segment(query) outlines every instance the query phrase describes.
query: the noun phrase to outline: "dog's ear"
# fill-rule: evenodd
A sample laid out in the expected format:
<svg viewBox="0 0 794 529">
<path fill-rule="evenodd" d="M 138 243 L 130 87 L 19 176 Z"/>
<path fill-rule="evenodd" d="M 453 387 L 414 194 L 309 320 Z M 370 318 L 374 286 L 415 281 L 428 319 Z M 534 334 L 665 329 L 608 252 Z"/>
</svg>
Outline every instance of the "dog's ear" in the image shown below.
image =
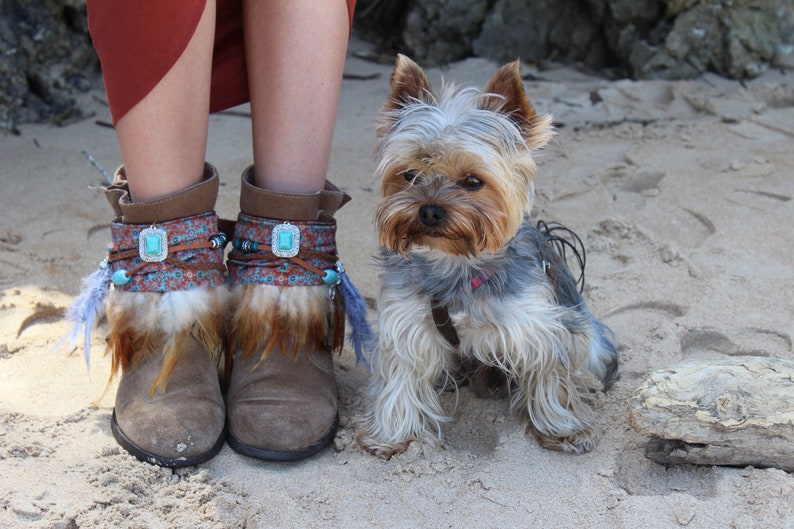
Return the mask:
<svg viewBox="0 0 794 529">
<path fill-rule="evenodd" d="M 484 96 L 481 108 L 497 111 L 505 114 L 518 125 L 527 144 L 530 148 L 535 149 L 545 146 L 554 134 L 551 125 L 551 116 L 538 114 L 527 98 L 524 90 L 523 81 L 520 74 L 520 60 L 501 66 L 484 90 Z"/>
<path fill-rule="evenodd" d="M 386 110 L 392 110 L 400 108 L 412 100 L 427 100 L 432 94 L 432 90 L 427 77 L 423 70 L 412 60 L 403 54 L 398 54 L 394 70 L 391 79 L 391 93 L 386 105 Z"/>
<path fill-rule="evenodd" d="M 376 128 L 376 133 L 379 138 L 387 136 L 398 119 L 397 111 L 416 100 L 433 101 L 432 89 L 425 73 L 414 61 L 402 54 L 398 54 L 394 70 L 391 79 L 391 93 L 380 113 Z"/>
</svg>

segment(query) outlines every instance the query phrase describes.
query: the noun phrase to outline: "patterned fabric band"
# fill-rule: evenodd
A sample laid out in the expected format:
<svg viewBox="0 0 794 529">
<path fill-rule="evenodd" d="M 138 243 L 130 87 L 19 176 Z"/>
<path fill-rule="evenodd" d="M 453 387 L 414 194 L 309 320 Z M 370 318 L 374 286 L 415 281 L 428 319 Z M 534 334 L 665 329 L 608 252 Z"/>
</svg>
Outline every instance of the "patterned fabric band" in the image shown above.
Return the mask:
<svg viewBox="0 0 794 529">
<path fill-rule="evenodd" d="M 164 292 L 196 289 L 200 287 L 212 287 L 224 284 L 224 247 L 227 239 L 218 229 L 218 217 L 212 212 L 151 225 L 111 223 L 112 240 L 108 250 L 108 259 L 113 283 L 122 290 L 133 292 Z"/>
<path fill-rule="evenodd" d="M 335 239 L 336 223 L 317 221 L 284 221 L 252 216 L 240 213 L 235 228 L 234 248 L 229 255 L 228 262 L 230 284 L 265 284 L 277 286 L 303 286 L 329 284 L 318 272 L 335 269 L 337 261 Z"/>
</svg>

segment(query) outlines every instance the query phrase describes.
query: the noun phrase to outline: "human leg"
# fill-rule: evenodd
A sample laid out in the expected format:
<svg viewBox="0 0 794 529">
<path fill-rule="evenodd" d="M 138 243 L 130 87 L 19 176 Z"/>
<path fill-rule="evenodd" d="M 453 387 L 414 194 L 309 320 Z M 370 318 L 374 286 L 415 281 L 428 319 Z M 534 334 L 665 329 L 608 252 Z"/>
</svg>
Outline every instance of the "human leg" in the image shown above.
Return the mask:
<svg viewBox="0 0 794 529">
<path fill-rule="evenodd" d="M 244 24 L 249 83 L 251 97 L 255 176 L 255 182 L 258 187 L 281 193 L 309 193 L 319 191 L 324 187 L 349 32 L 348 4 L 341 0 L 318 2 L 313 0 L 271 1 L 245 0 L 244 5 Z"/>
<path fill-rule="evenodd" d="M 118 443 L 139 459 L 163 466 L 176 467 L 197 464 L 210 458 L 223 446 L 225 411 L 218 378 L 218 363 L 221 352 L 221 331 L 228 294 L 223 275 L 223 247 L 214 210 L 219 178 L 212 167 L 204 163 L 209 105 L 209 90 L 215 10 L 214 0 L 208 0 L 187 46 L 167 73 L 142 99 L 118 119 L 116 127 L 124 164 L 106 193 L 115 213 L 108 259 L 113 285 L 106 304 L 109 331 L 108 342 L 114 369 L 121 374 L 111 426 Z M 114 9 L 109 3 L 95 9 Z"/>
<path fill-rule="evenodd" d="M 338 424 L 336 386 L 330 349 L 341 347 L 343 310 L 341 295 L 331 296 L 336 286 L 323 282 L 324 270 L 337 266 L 334 214 L 349 198 L 325 180 L 349 30 L 347 5 L 342 1 L 318 3 L 304 0 L 296 2 L 246 2 L 244 23 L 253 121 L 254 165 L 244 175 L 235 244 L 229 263 L 234 308 L 229 332 L 234 359 L 227 399 L 228 442 L 233 449 L 250 456 L 270 460 L 297 460 L 314 454 L 332 441 Z M 287 225 L 297 227 L 301 236 L 297 256 L 284 258 L 250 245 L 269 246 L 271 233 Z"/>
<path fill-rule="evenodd" d="M 172 194 L 200 181 L 203 175 L 209 111 L 213 40 L 215 25 L 215 0 L 207 0 L 205 8 L 193 35 L 179 59 L 151 91 L 115 124 L 132 201 L 147 202 Z"/>
</svg>

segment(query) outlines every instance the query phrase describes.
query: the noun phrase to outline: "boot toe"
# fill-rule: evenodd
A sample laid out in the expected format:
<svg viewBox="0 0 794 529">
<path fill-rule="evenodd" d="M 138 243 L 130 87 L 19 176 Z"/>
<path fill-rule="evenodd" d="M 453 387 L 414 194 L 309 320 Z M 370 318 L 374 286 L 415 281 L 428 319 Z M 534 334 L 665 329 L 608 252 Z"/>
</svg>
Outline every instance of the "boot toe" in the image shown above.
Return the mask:
<svg viewBox="0 0 794 529">
<path fill-rule="evenodd" d="M 234 414 L 230 413 L 228 421 L 228 439 L 230 446 L 237 452 L 260 459 L 279 461 L 293 461 L 308 457 L 318 452 L 331 443 L 338 427 L 338 417 L 336 406 L 332 403 L 309 399 L 298 402 L 288 402 L 259 398 L 255 398 L 236 403 Z"/>
<path fill-rule="evenodd" d="M 112 421 L 112 429 L 114 436 L 121 446 L 140 460 L 167 467 L 178 467 L 191 466 L 207 461 L 220 451 L 224 442 L 224 409 L 219 403 L 206 400 L 175 407 L 172 403 L 158 403 L 132 402 L 122 410 L 114 410 Z"/>
<path fill-rule="evenodd" d="M 338 419 L 336 388 L 330 354 L 321 355 L 327 360 L 319 368 L 313 353 L 301 355 L 296 359 L 280 354 L 271 354 L 260 366 L 252 370 L 249 365 L 256 359 L 236 359 L 227 400 L 227 442 L 232 449 L 244 455 L 268 461 L 296 461 L 314 455 L 332 442 L 338 427 Z"/>
</svg>

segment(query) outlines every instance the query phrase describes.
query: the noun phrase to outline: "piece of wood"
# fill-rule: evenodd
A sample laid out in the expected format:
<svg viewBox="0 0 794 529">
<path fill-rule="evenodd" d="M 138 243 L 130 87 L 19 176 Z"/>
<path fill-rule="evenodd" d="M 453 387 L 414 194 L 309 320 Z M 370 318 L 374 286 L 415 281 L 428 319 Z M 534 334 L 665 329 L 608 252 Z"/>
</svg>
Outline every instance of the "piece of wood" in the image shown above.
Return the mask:
<svg viewBox="0 0 794 529">
<path fill-rule="evenodd" d="M 711 465 L 774 467 L 794 472 L 794 361 L 754 356 L 726 356 L 715 358 L 686 360 L 654 373 L 642 383 L 629 400 L 629 423 L 635 428 L 653 435 L 646 450 L 646 457 L 661 463 L 689 463 Z"/>
</svg>

